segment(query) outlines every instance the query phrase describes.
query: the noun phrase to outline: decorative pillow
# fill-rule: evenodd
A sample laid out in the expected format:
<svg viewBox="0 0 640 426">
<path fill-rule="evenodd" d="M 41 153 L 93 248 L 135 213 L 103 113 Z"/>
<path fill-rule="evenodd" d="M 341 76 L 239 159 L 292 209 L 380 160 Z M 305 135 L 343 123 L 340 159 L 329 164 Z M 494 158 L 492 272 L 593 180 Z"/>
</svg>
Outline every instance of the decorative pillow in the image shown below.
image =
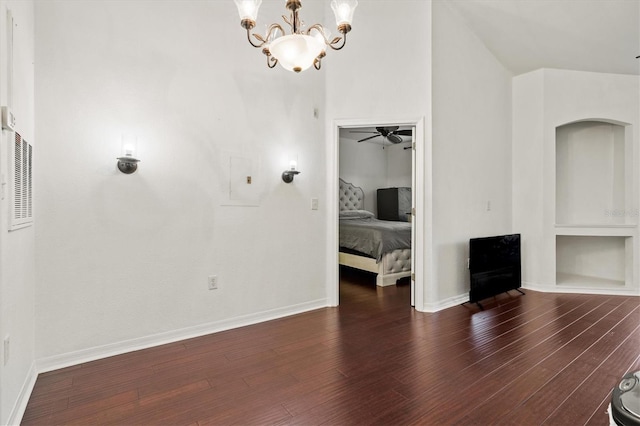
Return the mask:
<svg viewBox="0 0 640 426">
<path fill-rule="evenodd" d="M 374 218 L 375 216 L 373 213 L 365 210 L 342 210 L 344 211 L 340 211 L 339 216 L 340 219 L 363 219 Z"/>
</svg>

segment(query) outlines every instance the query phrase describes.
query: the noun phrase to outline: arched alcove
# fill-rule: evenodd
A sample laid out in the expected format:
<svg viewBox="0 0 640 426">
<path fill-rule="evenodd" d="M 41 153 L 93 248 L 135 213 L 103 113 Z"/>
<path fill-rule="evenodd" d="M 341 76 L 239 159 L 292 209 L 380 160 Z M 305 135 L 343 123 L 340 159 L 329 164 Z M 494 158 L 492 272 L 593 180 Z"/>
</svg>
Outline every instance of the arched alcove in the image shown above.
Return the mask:
<svg viewBox="0 0 640 426">
<path fill-rule="evenodd" d="M 633 228 L 637 221 L 637 214 L 633 214 L 635 203 L 633 179 L 634 174 L 632 126 L 628 123 L 605 119 L 586 119 L 572 122 L 556 127 L 555 162 L 556 282 L 557 286 L 615 290 L 630 286 L 633 279 Z"/>
<path fill-rule="evenodd" d="M 624 224 L 633 219 L 632 215 L 625 214 L 630 206 L 628 182 L 631 182 L 632 165 L 630 152 L 631 148 L 630 139 L 625 135 L 631 126 L 609 120 L 587 120 L 569 123 L 556 128 L 556 225 L 607 225 Z"/>
</svg>

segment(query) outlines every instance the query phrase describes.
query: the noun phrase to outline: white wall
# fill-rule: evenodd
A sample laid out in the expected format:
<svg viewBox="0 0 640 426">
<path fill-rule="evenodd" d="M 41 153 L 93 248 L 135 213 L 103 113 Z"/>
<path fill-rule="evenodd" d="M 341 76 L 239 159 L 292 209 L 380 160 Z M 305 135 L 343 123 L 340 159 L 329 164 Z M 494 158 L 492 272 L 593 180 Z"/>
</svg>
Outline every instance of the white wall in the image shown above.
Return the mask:
<svg viewBox="0 0 640 426">
<path fill-rule="evenodd" d="M 513 173 L 512 194 L 513 228 L 522 234 L 521 242 L 522 282 L 541 282 L 545 254 L 541 249 L 545 237 L 543 224 L 544 208 L 543 197 L 544 175 L 549 172 L 544 165 L 544 152 L 542 148 L 543 130 L 540 124 L 543 120 L 544 110 L 544 70 L 540 70 L 518 76 L 513 79 L 513 126 L 512 165 Z"/>
<path fill-rule="evenodd" d="M 426 120 L 425 140 L 417 142 L 427 147 L 432 137 L 433 152 L 421 151 L 427 162 L 433 161 L 433 170 L 424 170 L 424 188 L 433 187 L 433 201 L 425 194 L 425 203 L 432 203 L 433 217 L 425 216 L 424 231 L 434 230 L 432 247 L 425 247 L 424 304 L 427 310 L 433 309 L 468 292 L 468 274 L 466 263 L 469 237 L 511 232 L 511 75 L 451 10 L 444 2 L 382 1 L 363 4 L 355 21 L 350 55 L 334 56 L 327 72 L 327 111 L 330 119 L 376 118 L 417 117 L 424 116 Z M 411 28 L 415 31 L 377 32 L 381 28 Z M 400 71 L 395 60 L 384 60 L 390 53 L 403 64 Z M 358 31 L 358 18 L 368 23 L 367 28 Z"/>
<path fill-rule="evenodd" d="M 340 52 L 329 52 L 323 63 L 327 78 L 326 100 L 329 119 L 381 119 L 381 123 L 387 120 L 414 118 L 427 114 L 430 103 L 428 90 L 430 78 L 430 2 L 407 0 L 380 0 L 359 3 L 345 49 Z M 408 27 L 412 31 L 401 31 Z"/>
<path fill-rule="evenodd" d="M 409 149 L 404 149 L 410 145 L 405 144 L 399 144 L 385 147 L 387 176 L 386 177 L 386 187 L 412 187 L 412 157 L 412 151 Z"/>
<path fill-rule="evenodd" d="M 535 288 L 552 289 L 556 282 L 556 227 L 556 180 L 556 127 L 581 120 L 608 121 L 631 124 L 628 139 L 629 156 L 626 160 L 625 173 L 626 193 L 624 198 L 626 215 L 624 222 L 638 225 L 636 214 L 640 195 L 638 172 L 640 163 L 639 137 L 640 117 L 640 78 L 636 76 L 549 69 L 545 69 L 518 76 L 514 80 L 513 168 L 514 172 L 513 195 L 514 228 L 522 229 L 525 255 L 523 262 L 523 282 Z M 637 291 L 640 272 L 638 258 L 638 226 L 616 230 L 599 229 L 592 231 L 605 235 L 620 232 L 634 237 L 633 251 L 635 264 L 631 266 L 635 280 L 631 287 Z"/>
<path fill-rule="evenodd" d="M 0 424 L 16 423 L 25 407 L 35 375 L 34 269 L 34 226 L 8 232 L 10 200 L 8 188 L 3 187 L 0 207 L 0 341 L 9 336 L 10 348 L 8 360 L 3 355 L 0 364 Z M 0 105 L 7 105 L 8 100 L 7 55 L 7 9 L 11 10 L 14 20 L 14 57 L 13 111 L 16 117 L 17 131 L 35 147 L 34 161 L 36 165 L 40 160 L 34 129 L 34 33 L 33 2 L 0 0 Z M 3 130 L 0 142 L 0 172 L 3 181 L 8 181 L 10 145 L 13 141 L 13 132 Z"/>
<path fill-rule="evenodd" d="M 339 138 L 339 176 L 346 181 L 362 188 L 365 195 L 365 209 L 377 214 L 377 189 L 391 187 L 411 187 L 411 151 L 403 149 L 408 144 L 383 146 L 375 143 L 358 143 L 354 140 L 349 138 Z M 344 129 L 341 133 L 349 130 Z"/>
<path fill-rule="evenodd" d="M 469 288 L 469 275 L 466 265 L 469 238 L 509 233 L 518 230 L 511 227 L 511 75 L 450 8 L 444 1 L 433 1 L 433 187 L 434 231 L 433 264 L 436 284 L 439 292 L 434 301 L 440 301 L 466 294 Z"/>
<path fill-rule="evenodd" d="M 426 127 L 425 134 L 430 136 L 431 104 L 431 2 L 404 0 L 359 2 L 347 45 L 342 52 L 330 52 L 323 62 L 326 75 L 327 128 L 328 132 L 327 155 L 331 157 L 338 156 L 333 133 L 335 123 L 343 120 L 367 122 L 369 126 L 376 124 L 385 125 L 423 119 Z M 328 256 L 334 256 L 337 265 L 337 229 L 332 228 L 335 216 L 328 226 L 329 238 L 334 234 L 336 245 L 328 247 Z M 428 136 L 416 142 L 420 145 L 418 151 L 425 157 L 430 155 L 425 148 L 428 144 Z M 427 288 L 432 284 L 430 276 L 424 276 L 424 284 Z M 425 218 L 419 226 L 429 228 L 430 218 Z M 425 181 L 431 181 L 430 171 L 425 171 Z M 328 275 L 335 271 L 329 266 Z M 426 256 L 422 261 L 430 261 L 430 257 Z M 334 183 L 329 176 L 328 185 Z M 412 31 L 402 31 L 408 27 Z"/>
<path fill-rule="evenodd" d="M 37 354 L 46 369 L 113 351 L 205 331 L 239 320 L 287 313 L 325 305 L 325 229 L 324 74 L 311 70 L 298 75 L 279 68 L 269 70 L 262 52 L 249 46 L 232 2 L 137 1 L 119 2 L 97 0 L 92 2 L 50 1 L 36 3 L 36 81 L 39 146 L 36 251 L 38 267 L 37 310 Z M 252 179 L 262 190 L 258 207 L 221 206 L 225 184 L 224 160 L 227 150 L 256 158 L 260 165 Z M 141 163 L 135 175 L 123 175 L 115 169 L 122 132 L 138 136 Z M 301 174 L 288 186 L 279 177 L 292 156 L 297 157 Z M 260 22 L 281 21 L 282 4 L 264 3 Z M 323 22 L 323 6 L 312 2 L 305 5 L 304 19 Z M 219 290 L 207 290 L 207 275 L 218 274 Z M 319 197 L 321 210 L 311 211 L 311 197 Z"/>
<path fill-rule="evenodd" d="M 387 169 L 386 154 L 381 145 L 369 143 L 358 143 L 351 139 L 341 138 L 339 142 L 339 176 L 344 180 L 362 188 L 364 193 L 364 209 L 377 214 L 377 189 L 385 187 L 387 178 Z"/>
</svg>

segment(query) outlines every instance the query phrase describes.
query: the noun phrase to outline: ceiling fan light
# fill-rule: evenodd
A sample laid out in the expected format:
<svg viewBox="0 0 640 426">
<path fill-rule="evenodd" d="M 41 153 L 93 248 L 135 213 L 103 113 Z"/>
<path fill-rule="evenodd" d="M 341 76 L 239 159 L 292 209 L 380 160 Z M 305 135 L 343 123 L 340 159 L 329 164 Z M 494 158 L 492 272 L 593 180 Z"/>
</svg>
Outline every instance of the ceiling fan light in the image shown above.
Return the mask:
<svg viewBox="0 0 640 426">
<path fill-rule="evenodd" d="M 336 23 L 339 28 L 342 25 L 346 25 L 350 26 L 352 22 L 355 9 L 358 4 L 358 0 L 331 0 L 331 7 L 334 13 L 336 19 Z"/>
<path fill-rule="evenodd" d="M 238 11 L 241 21 L 249 20 L 255 23 L 257 19 L 259 8 L 263 0 L 234 0 L 237 7 Z"/>
<path fill-rule="evenodd" d="M 305 70 L 312 66 L 315 60 L 320 54 L 324 47 L 324 43 L 322 43 L 316 38 L 311 36 L 298 34 L 293 34 L 279 37 L 272 41 L 269 47 L 271 53 L 285 69 L 295 72 L 300 72 Z"/>
</svg>

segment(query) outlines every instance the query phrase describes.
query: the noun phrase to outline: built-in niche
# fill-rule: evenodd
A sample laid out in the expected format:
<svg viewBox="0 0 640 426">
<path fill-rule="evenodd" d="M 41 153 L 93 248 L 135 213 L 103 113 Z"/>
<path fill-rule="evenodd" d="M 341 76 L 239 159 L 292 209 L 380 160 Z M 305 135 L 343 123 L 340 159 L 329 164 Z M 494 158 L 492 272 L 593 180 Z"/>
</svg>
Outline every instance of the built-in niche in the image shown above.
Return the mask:
<svg viewBox="0 0 640 426">
<path fill-rule="evenodd" d="M 633 249 L 631 237 L 613 236 L 556 236 L 556 285 L 585 288 L 624 288 L 631 280 L 631 267 L 632 263 L 631 254 Z"/>
<path fill-rule="evenodd" d="M 589 120 L 570 123 L 556 128 L 555 232 L 556 236 L 556 286 L 568 288 L 623 290 L 633 285 L 634 250 L 637 220 L 637 208 L 634 181 L 634 153 L 631 126 L 615 122 Z"/>
<path fill-rule="evenodd" d="M 583 226 L 614 225 L 633 224 L 637 219 L 630 213 L 633 209 L 631 191 L 632 174 L 631 135 L 627 133 L 627 126 L 599 121 L 582 121 L 564 125 L 556 128 L 556 225 Z"/>
</svg>

